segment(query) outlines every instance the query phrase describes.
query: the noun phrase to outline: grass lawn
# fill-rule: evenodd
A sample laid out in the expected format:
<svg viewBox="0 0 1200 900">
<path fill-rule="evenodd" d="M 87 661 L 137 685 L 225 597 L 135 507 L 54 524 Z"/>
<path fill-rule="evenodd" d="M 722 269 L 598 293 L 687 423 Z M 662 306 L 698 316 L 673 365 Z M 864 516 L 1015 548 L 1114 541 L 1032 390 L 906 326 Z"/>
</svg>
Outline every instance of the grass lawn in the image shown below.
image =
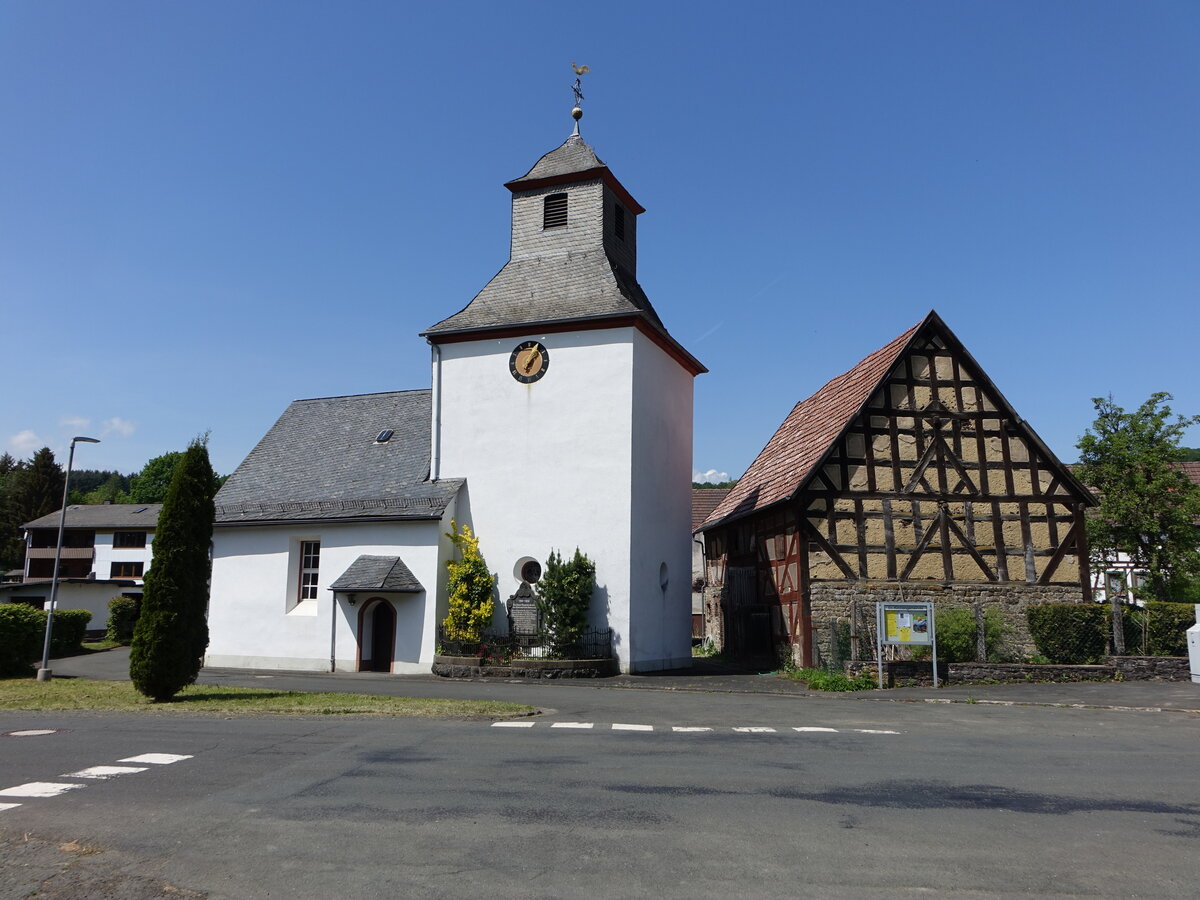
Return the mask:
<svg viewBox="0 0 1200 900">
<path fill-rule="evenodd" d="M 184 689 L 169 703 L 153 703 L 135 690 L 131 683 L 58 678 L 40 684 L 31 677 L 0 679 L 0 710 L 47 711 L 70 710 L 110 711 L 141 711 L 159 713 L 196 713 L 226 716 L 247 715 L 342 715 L 409 716 L 429 718 L 504 718 L 531 714 L 535 710 L 527 705 L 496 701 L 427 699 L 327 692 L 313 693 L 264 689 L 193 685 Z"/>
</svg>

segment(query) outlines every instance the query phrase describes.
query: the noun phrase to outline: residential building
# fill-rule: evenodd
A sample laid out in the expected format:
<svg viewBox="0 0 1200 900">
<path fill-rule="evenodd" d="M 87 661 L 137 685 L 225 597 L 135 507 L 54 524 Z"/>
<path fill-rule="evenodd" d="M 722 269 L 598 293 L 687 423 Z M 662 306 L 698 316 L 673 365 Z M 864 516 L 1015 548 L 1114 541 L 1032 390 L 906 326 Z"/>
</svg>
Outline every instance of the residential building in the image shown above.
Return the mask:
<svg viewBox="0 0 1200 900">
<path fill-rule="evenodd" d="M 87 630 L 94 632 L 104 630 L 108 614 L 107 603 L 117 595 L 141 599 L 143 579 L 152 561 L 154 535 L 162 504 L 103 504 L 67 506 L 59 571 L 58 609 L 87 609 L 93 614 Z M 0 583 L 0 602 L 22 602 L 42 609 L 49 602 L 58 540 L 61 509 L 23 525 L 26 543 L 25 566 L 19 579 Z"/>
</svg>

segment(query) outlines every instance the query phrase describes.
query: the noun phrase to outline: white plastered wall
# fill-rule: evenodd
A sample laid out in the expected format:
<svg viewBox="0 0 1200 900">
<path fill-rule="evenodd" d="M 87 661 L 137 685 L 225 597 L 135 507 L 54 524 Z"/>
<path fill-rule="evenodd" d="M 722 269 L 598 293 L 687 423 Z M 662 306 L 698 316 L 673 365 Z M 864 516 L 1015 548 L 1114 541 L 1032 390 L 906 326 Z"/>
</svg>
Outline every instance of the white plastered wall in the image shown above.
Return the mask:
<svg viewBox="0 0 1200 900">
<path fill-rule="evenodd" d="M 437 596 L 444 594 L 444 523 L 436 521 L 357 523 L 329 521 L 308 525 L 239 526 L 214 528 L 213 570 L 209 617 L 210 641 L 204 664 L 219 667 L 329 671 L 332 646 L 338 672 L 358 669 L 358 633 L 360 613 L 373 594 L 357 593 L 353 606 L 344 594 L 335 595 L 327 588 L 361 555 L 399 556 L 425 589 L 424 593 L 379 595 L 393 602 L 396 612 L 396 640 L 392 670 L 396 673 L 430 672 L 436 643 Z M 296 602 L 299 542 L 319 539 L 321 546 L 317 600 Z M 331 629 L 331 616 L 336 612 L 336 627 Z"/>
<path fill-rule="evenodd" d="M 114 548 L 114 531 L 107 532 L 97 532 L 95 536 L 93 572 L 97 578 L 106 579 L 111 577 L 112 563 L 117 562 L 143 562 L 143 573 L 150 569 L 152 560 L 154 532 L 149 530 L 146 534 L 146 545 L 142 548 Z M 131 528 L 122 530 L 140 531 L 144 529 Z M 135 578 L 139 583 L 143 579 Z"/>
<path fill-rule="evenodd" d="M 634 371 L 631 565 L 632 655 L 638 671 L 691 666 L 691 472 L 693 416 L 693 376 L 654 342 L 638 331 L 634 337 Z"/>
<path fill-rule="evenodd" d="M 568 556 L 578 547 L 597 563 L 597 592 L 589 615 L 593 624 L 611 626 L 622 669 L 630 666 L 629 626 L 630 506 L 632 437 L 632 389 L 634 328 L 591 331 L 525 334 L 507 338 L 443 344 L 433 378 L 440 380 L 441 476 L 469 479 L 465 497 L 460 498 L 460 521 L 469 522 L 480 538 L 480 548 L 491 571 L 498 575 L 497 623 L 503 621 L 503 604 L 520 584 L 513 567 L 525 556 L 544 562 L 553 548 Z M 525 340 L 538 340 L 548 348 L 550 363 L 546 376 L 533 384 L 520 384 L 509 373 L 510 352 Z"/>
</svg>

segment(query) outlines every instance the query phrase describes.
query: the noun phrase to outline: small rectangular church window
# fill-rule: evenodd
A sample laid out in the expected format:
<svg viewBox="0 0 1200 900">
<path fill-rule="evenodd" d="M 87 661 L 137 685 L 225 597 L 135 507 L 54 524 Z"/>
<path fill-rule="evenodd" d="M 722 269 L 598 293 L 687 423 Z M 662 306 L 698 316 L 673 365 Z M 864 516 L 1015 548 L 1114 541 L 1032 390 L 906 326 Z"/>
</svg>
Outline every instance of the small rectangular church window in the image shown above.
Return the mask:
<svg viewBox="0 0 1200 900">
<path fill-rule="evenodd" d="M 617 239 L 624 240 L 625 236 L 625 231 L 624 212 L 623 208 L 618 203 L 615 207 L 614 218 L 614 232 Z"/>
<path fill-rule="evenodd" d="M 299 600 L 317 600 L 319 568 L 320 541 L 302 541 L 301 546 L 301 563 Z"/>
<path fill-rule="evenodd" d="M 567 222 L 567 210 L 568 196 L 565 192 L 546 196 L 544 202 L 543 229 L 566 226 Z"/>
</svg>

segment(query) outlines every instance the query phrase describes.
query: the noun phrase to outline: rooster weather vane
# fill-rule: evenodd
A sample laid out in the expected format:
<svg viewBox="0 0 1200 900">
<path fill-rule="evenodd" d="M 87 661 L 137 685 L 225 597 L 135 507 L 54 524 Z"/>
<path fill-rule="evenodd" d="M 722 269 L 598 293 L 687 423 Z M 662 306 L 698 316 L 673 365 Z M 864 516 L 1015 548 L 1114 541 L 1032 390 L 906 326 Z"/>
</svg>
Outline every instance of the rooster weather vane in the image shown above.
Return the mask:
<svg viewBox="0 0 1200 900">
<path fill-rule="evenodd" d="M 578 123 L 583 114 L 581 103 L 584 98 L 582 90 L 581 76 L 590 73 L 590 67 L 586 65 L 577 65 L 574 61 L 570 64 L 576 75 L 576 78 L 572 88 L 575 100 L 575 104 L 571 114 L 576 123 L 574 133 L 578 135 Z"/>
</svg>

